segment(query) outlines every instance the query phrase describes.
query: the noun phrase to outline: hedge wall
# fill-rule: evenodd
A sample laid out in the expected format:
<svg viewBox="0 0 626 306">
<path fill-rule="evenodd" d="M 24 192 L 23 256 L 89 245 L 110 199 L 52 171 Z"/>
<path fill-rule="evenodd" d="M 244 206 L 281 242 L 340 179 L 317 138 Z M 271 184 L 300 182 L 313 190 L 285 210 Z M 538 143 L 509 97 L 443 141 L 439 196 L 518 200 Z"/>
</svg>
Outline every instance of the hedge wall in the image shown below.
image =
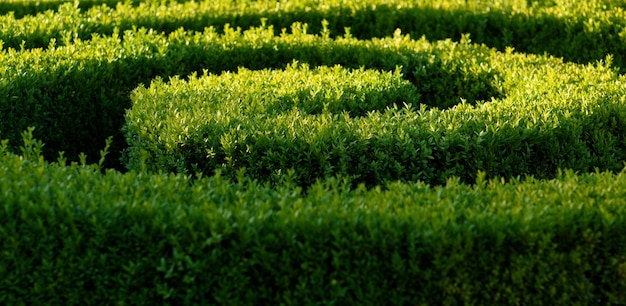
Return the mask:
<svg viewBox="0 0 626 306">
<path fill-rule="evenodd" d="M 475 185 L 460 184 L 458 179 L 450 179 L 445 186 L 431 187 L 424 184 L 387 184 L 384 189 L 350 188 L 348 182 L 336 179 L 313 185 L 305 195 L 287 176 L 281 188 L 269 188 L 242 176 L 236 184 L 218 176 L 190 179 L 179 175 L 107 172 L 103 175 L 97 166 L 46 162 L 39 154 L 41 143 L 32 140 L 32 133 L 25 133 L 24 157 L 7 153 L 6 141 L 0 149 L 0 249 L 0 304 L 147 304 L 227 304 L 232 305 L 287 304 L 545 304 L 618 304 L 626 302 L 626 210 L 626 173 L 596 173 L 577 175 L 571 171 L 561 172 L 555 180 L 486 180 L 481 172 Z"/>
</svg>

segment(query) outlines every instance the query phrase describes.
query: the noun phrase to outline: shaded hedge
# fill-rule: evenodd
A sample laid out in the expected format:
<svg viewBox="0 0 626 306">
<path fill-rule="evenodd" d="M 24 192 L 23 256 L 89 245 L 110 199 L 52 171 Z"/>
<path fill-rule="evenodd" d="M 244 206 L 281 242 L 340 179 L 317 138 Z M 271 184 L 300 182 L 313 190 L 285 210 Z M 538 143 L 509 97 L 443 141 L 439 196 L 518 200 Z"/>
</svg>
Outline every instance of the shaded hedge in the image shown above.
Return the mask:
<svg viewBox="0 0 626 306">
<path fill-rule="evenodd" d="M 279 304 L 535 304 L 618 304 L 626 302 L 626 240 L 623 234 L 626 229 L 626 174 L 561 172 L 555 180 L 541 181 L 530 178 L 510 181 L 486 180 L 481 172 L 475 185 L 465 185 L 453 178 L 444 186 L 432 187 L 422 184 L 390 184 L 381 189 L 349 188 L 348 183 L 335 179 L 314 184 L 306 195 L 287 178 L 279 189 L 268 188 L 242 176 L 237 184 L 219 177 L 189 179 L 179 175 L 100 172 L 97 166 L 49 164 L 38 154 L 42 143 L 32 141 L 32 134 L 25 133 L 24 157 L 7 154 L 6 141 L 0 150 L 0 285 L 0 304 L 219 304 L 240 305 Z"/>
</svg>

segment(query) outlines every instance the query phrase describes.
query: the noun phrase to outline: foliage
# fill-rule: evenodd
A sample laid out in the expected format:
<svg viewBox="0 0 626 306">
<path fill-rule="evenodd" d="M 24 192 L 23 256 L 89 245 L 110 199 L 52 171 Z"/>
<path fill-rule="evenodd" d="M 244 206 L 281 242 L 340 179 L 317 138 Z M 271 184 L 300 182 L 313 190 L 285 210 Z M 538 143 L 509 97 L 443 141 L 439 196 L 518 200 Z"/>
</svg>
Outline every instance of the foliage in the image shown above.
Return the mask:
<svg viewBox="0 0 626 306">
<path fill-rule="evenodd" d="M 450 179 L 445 186 L 430 187 L 421 183 L 406 184 L 392 183 L 381 189 L 350 188 L 345 181 L 334 179 L 314 184 L 306 194 L 287 180 L 281 188 L 269 188 L 242 176 L 236 184 L 217 176 L 191 179 L 179 175 L 105 172 L 92 165 L 49 163 L 36 153 L 41 143 L 32 140 L 32 133 L 26 133 L 22 156 L 10 155 L 4 141 L 0 153 L 0 234 L 0 268 L 0 302 L 4 304 L 296 304 L 308 303 L 371 304 L 518 304 L 616 304 L 625 302 L 626 231 L 626 173 L 598 172 L 578 175 L 571 171 L 560 172 L 555 180 L 487 180 L 481 172 L 475 185 L 460 184 L 458 179 Z"/>
<path fill-rule="evenodd" d="M 60 1 L 53 0 L 30 2 L 8 1 L 0 4 L 0 12 L 6 9 L 1 6 L 14 6 L 19 14 L 0 16 L 0 37 L 7 47 L 19 48 L 22 44 L 27 48 L 48 46 L 50 38 L 60 42 L 65 32 L 69 32 L 84 40 L 88 40 L 95 34 L 110 35 L 115 32 L 144 27 L 160 32 L 170 33 L 180 28 L 202 32 L 209 25 L 221 30 L 227 23 L 246 29 L 264 24 L 273 26 L 278 36 L 282 28 L 289 29 L 294 22 L 307 23 L 314 34 L 322 31 L 324 21 L 330 37 L 342 36 L 348 27 L 354 37 L 361 39 L 390 36 L 398 29 L 414 37 L 426 36 L 429 40 L 452 39 L 459 42 L 464 34 L 470 34 L 473 40 L 504 51 L 506 47 L 513 47 L 522 52 L 540 54 L 547 53 L 576 63 L 591 63 L 603 59 L 609 54 L 613 55 L 615 66 L 625 72 L 626 23 L 623 0 L 573 1 L 546 1 L 508 0 L 504 1 L 464 0 L 429 1 L 373 0 L 350 1 L 342 0 L 286 0 L 282 1 L 266 0 L 245 1 L 217 0 L 186 1 L 134 0 L 93 0 L 62 4 L 56 10 L 44 11 L 37 15 L 21 17 L 20 8 L 59 6 Z"/>
<path fill-rule="evenodd" d="M 180 30 L 166 36 L 145 30 L 128 31 L 108 37 L 94 37 L 90 42 L 67 36 L 72 45 L 19 51 L 11 49 L 0 52 L 1 64 L 0 98 L 0 129 L 7 138 L 16 141 L 23 130 L 30 126 L 36 127 L 35 136 L 45 142 L 44 154 L 48 160 L 53 159 L 59 151 L 65 151 L 68 157 L 73 158 L 80 152 L 86 152 L 88 156 L 95 156 L 107 137 L 114 136 L 114 146 L 124 142 L 119 131 L 124 121 L 123 112 L 132 105 L 128 95 L 133 88 L 158 76 L 185 75 L 204 70 L 211 72 L 234 71 L 241 66 L 255 69 L 284 67 L 295 59 L 313 66 L 339 64 L 347 68 L 366 68 L 392 71 L 401 65 L 405 78 L 416 84 L 425 103 L 435 106 L 449 107 L 459 102 L 461 96 L 472 102 L 499 94 L 490 84 L 490 68 L 483 64 L 488 49 L 483 47 L 457 46 L 449 41 L 432 45 L 424 40 L 412 41 L 409 36 L 396 33 L 395 37 L 365 41 L 350 37 L 334 39 L 327 36 L 307 34 L 305 25 L 294 24 L 291 29 L 293 33 L 274 37 L 272 27 L 255 28 L 245 31 L 226 27 L 221 35 L 211 28 L 201 33 L 190 33 Z"/>
<path fill-rule="evenodd" d="M 396 41 L 408 69 L 405 78 L 414 79 L 422 77 L 413 90 L 402 82 L 398 69 L 393 80 L 380 75 L 347 74 L 340 70 L 323 68 L 318 75 L 293 70 L 252 72 L 244 69 L 235 74 L 211 75 L 186 81 L 175 78 L 168 83 L 158 79 L 147 88 L 139 87 L 132 93 L 133 107 L 127 113 L 126 137 L 130 145 L 128 167 L 133 170 L 170 171 L 192 174 L 198 171 L 210 175 L 219 168 L 224 175 L 233 177 L 244 167 L 252 177 L 266 181 L 294 169 L 297 183 L 306 188 L 318 179 L 338 175 L 352 177 L 356 183 L 365 183 L 370 187 L 394 180 L 413 181 L 419 180 L 432 184 L 442 184 L 452 175 L 470 184 L 477 170 L 486 171 L 490 177 L 529 175 L 544 178 L 554 177 L 560 168 L 588 172 L 596 168 L 620 171 L 626 158 L 625 141 L 624 78 L 616 75 L 610 68 L 610 63 L 599 63 L 596 67 L 565 64 L 558 60 L 543 57 L 488 51 L 483 48 L 449 42 L 431 44 L 423 40 L 415 42 L 396 35 Z M 433 67 L 439 61 L 449 63 L 447 69 L 475 73 L 503 96 L 474 104 L 462 103 L 450 108 L 427 108 L 411 98 L 420 93 L 424 103 L 434 102 L 429 90 L 433 85 L 438 94 L 452 88 L 485 90 L 483 84 L 450 86 L 465 78 Z M 472 60 L 464 61 L 458 53 L 472 54 Z M 432 57 L 438 60 L 419 65 L 420 60 Z M 353 40 L 335 41 L 340 46 Z M 366 60 L 372 66 L 376 66 L 376 60 Z M 298 57 L 307 61 L 311 54 Z M 446 52 L 457 60 L 445 58 Z M 383 105 L 372 101 L 387 101 Z"/>
<path fill-rule="evenodd" d="M 9 140 L 0 142 L 0 305 L 71 304 L 299 304 L 565 304 L 626 304 L 626 186 L 626 100 L 624 3 L 617 0 L 577 1 L 476 0 L 414 1 L 392 0 L 198 0 L 0 1 L 0 136 Z"/>
</svg>

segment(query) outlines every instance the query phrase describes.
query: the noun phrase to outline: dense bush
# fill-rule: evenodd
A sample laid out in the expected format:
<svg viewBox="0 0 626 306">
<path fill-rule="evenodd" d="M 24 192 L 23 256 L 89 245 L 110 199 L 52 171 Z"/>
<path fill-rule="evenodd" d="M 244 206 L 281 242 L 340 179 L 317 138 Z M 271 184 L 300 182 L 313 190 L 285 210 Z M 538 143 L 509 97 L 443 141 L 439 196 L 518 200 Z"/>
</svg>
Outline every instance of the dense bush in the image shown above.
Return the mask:
<svg viewBox="0 0 626 306">
<path fill-rule="evenodd" d="M 414 37 L 426 36 L 430 40 L 449 39 L 458 40 L 468 32 L 474 41 L 503 50 L 507 47 L 513 47 L 522 52 L 541 54 L 546 53 L 579 63 L 592 63 L 610 54 L 614 56 L 615 66 L 623 72 L 626 67 L 624 55 L 626 51 L 626 15 L 622 1 L 504 1 L 415 1 L 391 0 L 343 1 L 294 0 L 277 2 L 273 0 L 253 1 L 212 0 L 196 1 L 128 1 L 114 5 L 117 0 L 99 1 L 81 1 L 77 6 L 70 3 L 64 5 L 57 11 L 49 11 L 36 16 L 21 18 L 8 15 L 0 18 L 0 37 L 7 47 L 47 47 L 49 40 L 53 38 L 60 42 L 64 32 L 70 32 L 83 39 L 90 39 L 94 33 L 110 35 L 114 32 L 144 27 L 169 33 L 182 27 L 188 30 L 203 31 L 205 27 L 212 26 L 221 29 L 227 24 L 236 25 L 245 29 L 259 26 L 263 23 L 274 26 L 276 33 L 296 22 L 309 24 L 312 32 L 317 33 L 322 30 L 322 21 L 327 21 L 328 32 L 333 37 L 343 35 L 345 28 L 349 28 L 353 36 L 360 39 L 390 36 L 397 29 Z M 90 7 L 103 2 L 109 5 Z"/>
<path fill-rule="evenodd" d="M 505 183 L 479 175 L 478 184 L 469 187 L 452 178 L 445 186 L 429 187 L 423 184 L 389 184 L 383 189 L 350 189 L 346 183 L 335 179 L 313 185 L 305 195 L 287 178 L 281 188 L 268 188 L 241 176 L 239 183 L 230 183 L 219 176 L 190 180 L 181 176 L 109 171 L 103 175 L 96 166 L 49 164 L 37 153 L 42 146 L 27 133 L 23 157 L 7 153 L 5 142 L 0 150 L 0 249 L 0 303 L 5 304 L 281 304 L 455 304 L 617 304 L 626 302 L 626 219 L 626 174 L 597 173 L 577 175 L 570 171 L 559 174 L 555 181 L 517 180 Z"/>
<path fill-rule="evenodd" d="M 256 304 L 522 304 L 626 304 L 626 168 L 626 101 L 624 3 L 618 0 L 578 1 L 465 1 L 337 0 L 179 1 L 143 0 L 26 1 L 0 1 L 0 24 L 0 137 L 10 139 L 0 143 L 0 305 L 71 304 Z M 118 158 L 126 151 L 124 173 L 105 168 L 124 169 Z"/>
<path fill-rule="evenodd" d="M 6 15 L 10 14 L 16 18 L 22 18 L 29 15 L 35 15 L 47 11 L 56 12 L 62 5 L 75 5 L 75 7 L 82 9 L 88 9 L 94 6 L 105 4 L 110 6 L 114 6 L 119 3 L 131 3 L 138 4 L 143 0 L 82 0 L 78 1 L 66 0 L 40 0 L 36 1 L 28 0 L 3 0 L 0 4 L 0 15 Z"/>
<path fill-rule="evenodd" d="M 124 110 L 132 105 L 128 94 L 140 83 L 148 84 L 155 76 L 185 75 L 205 69 L 210 72 L 235 71 L 240 66 L 256 69 L 284 67 L 295 59 L 315 66 L 340 64 L 348 69 L 361 67 L 391 71 L 401 65 L 404 77 L 418 86 L 418 90 L 425 104 L 446 107 L 458 104 L 461 96 L 471 102 L 499 95 L 492 83 L 490 68 L 483 64 L 488 49 L 483 47 L 459 46 L 450 42 L 431 44 L 424 40 L 416 41 L 399 34 L 389 38 L 366 41 L 349 38 L 332 39 L 327 36 L 307 34 L 305 26 L 296 24 L 291 28 L 293 33 L 275 37 L 272 27 L 256 28 L 244 31 L 227 27 L 221 35 L 211 28 L 201 33 L 190 33 L 180 30 L 166 36 L 145 30 L 129 31 L 109 37 L 96 37 L 89 41 L 67 38 L 73 44 L 62 47 L 16 51 L 11 49 L 0 52 L 0 130 L 5 137 L 14 141 L 19 140 L 21 131 L 30 126 L 36 127 L 35 136 L 47 143 L 43 153 L 49 160 L 54 159 L 58 151 L 65 151 L 69 158 L 75 158 L 79 152 L 86 152 L 88 156 L 94 158 L 108 136 L 116 136 L 114 143 L 116 153 L 124 141 L 119 132 L 124 120 Z"/>
<path fill-rule="evenodd" d="M 475 59 L 484 56 L 480 66 L 490 70 L 492 86 L 498 86 L 504 97 L 480 102 L 475 105 L 464 103 L 449 109 L 419 107 L 409 98 L 429 83 L 415 83 L 416 90 L 406 90 L 397 72 L 395 77 L 348 75 L 340 70 L 323 69 L 323 76 L 294 70 L 253 72 L 242 70 L 237 74 L 211 75 L 200 78 L 191 75 L 189 82 L 174 79 L 167 83 L 157 79 L 149 88 L 139 87 L 133 94 L 133 107 L 128 113 L 126 131 L 130 149 L 129 170 L 176 171 L 189 174 L 199 171 L 209 175 L 220 168 L 226 176 L 233 176 L 243 167 L 250 176 L 265 181 L 290 169 L 295 171 L 298 184 L 305 187 L 327 176 L 346 175 L 371 187 L 391 180 L 422 181 L 432 184 L 442 184 L 453 174 L 469 184 L 477 171 L 484 170 L 491 176 L 531 175 L 544 178 L 554 177 L 558 169 L 567 168 L 585 172 L 598 168 L 620 171 L 626 158 L 626 103 L 624 78 L 616 76 L 607 65 L 599 64 L 595 67 L 564 64 L 557 60 L 499 52 L 484 53 L 482 48 L 474 48 Z M 473 48 L 448 42 L 446 49 Z M 441 49 L 422 42 L 424 49 Z M 412 107 L 402 107 L 402 102 L 409 103 Z M 363 88 L 356 95 L 354 88 Z M 377 105 L 372 101 L 386 101 Z M 384 108 L 395 103 L 395 108 Z"/>
</svg>

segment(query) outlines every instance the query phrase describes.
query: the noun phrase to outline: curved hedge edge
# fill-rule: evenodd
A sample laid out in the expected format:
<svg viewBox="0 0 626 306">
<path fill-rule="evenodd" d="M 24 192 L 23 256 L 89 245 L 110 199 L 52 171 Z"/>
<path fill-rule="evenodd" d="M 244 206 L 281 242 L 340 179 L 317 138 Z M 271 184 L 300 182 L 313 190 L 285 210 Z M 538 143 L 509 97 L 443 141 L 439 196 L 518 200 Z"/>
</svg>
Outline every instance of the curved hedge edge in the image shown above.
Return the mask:
<svg viewBox="0 0 626 306">
<path fill-rule="evenodd" d="M 233 71 L 240 66 L 256 69 L 283 67 L 295 59 L 314 66 L 340 64 L 346 67 L 391 70 L 402 65 L 405 77 L 415 84 L 430 84 L 420 89 L 420 93 L 429 104 L 448 107 L 459 102 L 458 96 L 464 96 L 469 102 L 498 96 L 498 92 L 490 83 L 490 73 L 487 67 L 480 66 L 481 59 L 466 63 L 463 57 L 453 58 L 451 54 L 465 55 L 489 52 L 485 46 L 466 46 L 454 49 L 454 53 L 445 52 L 454 44 L 448 41 L 433 45 L 423 40 L 413 42 L 409 36 L 398 34 L 391 38 L 360 41 L 353 38 L 332 39 L 327 36 L 307 34 L 305 25 L 295 24 L 291 34 L 275 36 L 273 27 L 256 28 L 244 31 L 227 27 L 221 36 L 212 28 L 202 33 L 190 33 L 180 30 L 166 36 L 143 29 L 116 34 L 111 37 L 96 37 L 89 41 L 75 40 L 71 46 L 19 51 L 8 49 L 1 52 L 0 83 L 0 103 L 0 129 L 6 137 L 14 141 L 19 139 L 20 132 L 30 126 L 36 126 L 35 135 L 46 143 L 45 157 L 54 159 L 59 151 L 65 151 L 69 158 L 74 158 L 81 152 L 85 152 L 90 159 L 94 158 L 108 136 L 115 135 L 112 154 L 121 151 L 125 142 L 119 131 L 123 124 L 124 110 L 132 105 L 128 94 L 141 83 L 146 84 L 156 76 L 186 75 L 205 69 L 210 72 Z"/>
<path fill-rule="evenodd" d="M 621 171 L 626 155 L 624 137 L 626 126 L 624 78 L 616 76 L 610 68 L 610 63 L 599 63 L 596 67 L 565 64 L 558 60 L 535 56 L 493 52 L 486 56 L 478 49 L 462 62 L 477 62 L 492 75 L 494 85 L 505 97 L 472 105 L 465 103 L 446 110 L 437 109 L 421 110 L 416 107 L 400 110 L 379 108 L 363 117 L 355 118 L 333 112 L 311 114 L 300 108 L 275 110 L 274 104 L 293 105 L 292 99 L 317 101 L 319 107 L 326 103 L 310 95 L 310 87 L 293 75 L 291 80 L 283 81 L 284 71 L 241 72 L 218 76 L 190 77 L 188 81 L 173 79 L 168 83 L 158 80 L 152 83 L 149 88 L 139 87 L 132 93 L 133 107 L 127 112 L 124 130 L 129 146 L 128 169 L 146 169 L 152 171 L 177 171 L 183 173 L 213 173 L 217 168 L 230 177 L 243 167 L 248 174 L 262 181 L 272 181 L 275 174 L 295 169 L 298 183 L 304 188 L 326 176 L 345 175 L 371 187 L 392 180 L 414 181 L 421 180 L 431 184 L 443 184 L 449 176 L 457 176 L 467 183 L 472 182 L 477 171 L 486 170 L 490 177 L 529 175 L 545 178 L 554 177 L 560 167 L 586 172 L 596 169 Z M 288 99 L 283 86 L 306 94 Z M 340 98 L 336 103 L 349 112 L 354 108 Z M 421 89 L 429 86 L 428 79 L 414 85 Z M 388 94 L 391 102 L 396 101 L 394 92 Z M 428 66 L 410 65 L 428 71 Z M 453 43 L 452 50 L 465 47 Z M 473 71 L 470 65 L 458 70 Z M 328 72 L 327 78 L 334 78 L 334 72 Z M 354 77 L 356 84 L 362 80 Z"/>
</svg>

